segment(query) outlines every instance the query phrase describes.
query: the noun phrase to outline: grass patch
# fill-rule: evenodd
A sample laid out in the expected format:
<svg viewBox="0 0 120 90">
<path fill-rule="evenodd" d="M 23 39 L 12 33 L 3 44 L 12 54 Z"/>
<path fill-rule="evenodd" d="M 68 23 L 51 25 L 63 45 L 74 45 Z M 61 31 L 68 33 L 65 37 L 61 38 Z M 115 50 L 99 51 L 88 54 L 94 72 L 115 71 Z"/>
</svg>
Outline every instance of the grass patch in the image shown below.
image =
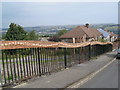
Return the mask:
<svg viewBox="0 0 120 90">
<path fill-rule="evenodd" d="M 11 74 L 10 76 L 5 79 L 8 80 L 12 80 L 13 78 L 17 78 L 18 76 L 17 75 L 13 77 Z"/>
<path fill-rule="evenodd" d="M 97 57 L 92 57 L 91 60 L 97 60 Z"/>
</svg>

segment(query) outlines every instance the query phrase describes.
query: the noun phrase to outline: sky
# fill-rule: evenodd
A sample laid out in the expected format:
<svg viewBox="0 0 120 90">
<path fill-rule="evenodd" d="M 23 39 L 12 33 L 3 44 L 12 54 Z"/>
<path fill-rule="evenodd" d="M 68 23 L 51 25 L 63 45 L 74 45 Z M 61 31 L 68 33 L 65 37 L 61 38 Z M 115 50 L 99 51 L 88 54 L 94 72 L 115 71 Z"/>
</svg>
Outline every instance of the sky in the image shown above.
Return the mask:
<svg viewBox="0 0 120 90">
<path fill-rule="evenodd" d="M 68 25 L 83 24 L 87 23 L 91 24 L 106 23 L 118 23 L 118 3 L 116 2 L 2 2 L 2 28 L 8 28 L 10 23 L 12 22 L 20 25 L 24 27 L 38 26 L 43 25 Z"/>
</svg>

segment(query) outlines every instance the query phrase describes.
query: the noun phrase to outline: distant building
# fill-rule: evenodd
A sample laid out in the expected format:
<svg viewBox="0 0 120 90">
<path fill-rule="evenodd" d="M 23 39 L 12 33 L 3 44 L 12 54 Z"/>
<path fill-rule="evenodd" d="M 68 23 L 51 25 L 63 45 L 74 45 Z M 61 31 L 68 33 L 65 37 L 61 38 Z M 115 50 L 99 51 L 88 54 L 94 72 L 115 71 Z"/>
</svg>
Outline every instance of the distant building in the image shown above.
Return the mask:
<svg viewBox="0 0 120 90">
<path fill-rule="evenodd" d="M 102 37 L 102 33 L 100 32 L 96 29 L 90 27 L 89 24 L 85 24 L 87 25 L 79 26 L 78 26 L 70 31 L 59 37 L 60 38 L 62 42 L 77 43 L 79 43 L 89 41 L 93 41 L 97 40 Z"/>
<path fill-rule="evenodd" d="M 43 41 L 49 41 L 47 40 L 51 37 L 47 37 L 45 36 L 46 37 L 43 36 L 38 38 L 40 39 L 38 40 Z"/>
<path fill-rule="evenodd" d="M 108 41 L 113 42 L 116 40 L 117 40 L 117 38 L 118 36 L 112 32 L 108 31 L 109 30 L 104 30 L 100 28 L 101 29 L 96 29 L 103 34 L 103 39 Z"/>
</svg>

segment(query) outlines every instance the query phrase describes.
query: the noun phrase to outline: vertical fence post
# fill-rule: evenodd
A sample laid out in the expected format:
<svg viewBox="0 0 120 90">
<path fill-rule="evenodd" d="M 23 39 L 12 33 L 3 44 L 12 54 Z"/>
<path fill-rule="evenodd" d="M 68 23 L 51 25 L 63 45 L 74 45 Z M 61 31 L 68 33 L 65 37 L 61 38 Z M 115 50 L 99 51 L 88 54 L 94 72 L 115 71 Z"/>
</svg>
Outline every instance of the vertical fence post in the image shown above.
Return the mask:
<svg viewBox="0 0 120 90">
<path fill-rule="evenodd" d="M 95 44 L 94 48 L 95 52 L 94 50 L 95 57 L 98 56 L 98 49 L 99 51 L 98 46 L 99 45 Z"/>
<path fill-rule="evenodd" d="M 104 52 L 104 45 L 102 45 L 102 55 Z"/>
<path fill-rule="evenodd" d="M 109 45 L 109 51 L 111 51 L 111 45 Z"/>
<path fill-rule="evenodd" d="M 109 51 L 112 51 L 112 44 L 109 44 Z"/>
<path fill-rule="evenodd" d="M 110 44 L 111 46 L 111 52 L 113 48 L 112 45 L 112 44 Z"/>
<path fill-rule="evenodd" d="M 2 87 L 2 67 L 0 67 L 0 87 Z"/>
<path fill-rule="evenodd" d="M 64 60 L 65 68 L 67 68 L 67 63 L 66 52 L 66 48 L 64 48 Z"/>
<path fill-rule="evenodd" d="M 6 84 L 6 78 L 5 67 L 4 56 L 4 52 L 2 50 L 2 64 L 3 70 L 2 70 L 4 78 L 4 84 Z"/>
<path fill-rule="evenodd" d="M 7 54 L 5 54 L 6 64 L 6 70 L 7 74 L 6 72 L 7 76 L 7 80 L 9 84 L 10 83 L 9 76 L 10 78 L 9 66 L 8 62 L 8 58 Z"/>
<path fill-rule="evenodd" d="M 3 85 L 3 72 L 2 74 L 3 70 L 3 65 L 1 63 L 0 72 L 0 87 L 2 87 Z M 2 57 L 3 53 L 2 55 L 3 51 L 4 50 L 0 50 L 0 56 L 2 61 L 2 59 L 3 55 Z M 1 89 L 2 88 L 0 88 L 0 89 Z"/>
<path fill-rule="evenodd" d="M 89 45 L 89 61 L 91 58 L 91 45 Z"/>
<path fill-rule="evenodd" d="M 92 45 L 92 57 L 95 57 L 95 52 L 94 54 L 95 50 L 95 45 Z"/>
<path fill-rule="evenodd" d="M 90 43 L 91 49 L 91 57 L 93 57 L 93 47 Z"/>
<path fill-rule="evenodd" d="M 1 66 L 0 69 L 0 87 L 3 87 L 2 86 L 2 63 L 0 66 Z M 0 57 L 3 57 L 2 56 L 2 50 L 0 50 Z M 3 58 L 0 58 L 1 59 Z M 2 88 L 0 88 L 0 89 L 1 89 Z"/>
<path fill-rule="evenodd" d="M 79 65 L 80 63 L 80 53 L 81 55 L 80 51 L 80 47 L 78 48 L 79 60 Z"/>
<path fill-rule="evenodd" d="M 37 48 L 38 53 L 38 58 L 39 70 L 39 76 L 41 76 L 41 72 L 40 63 L 40 57 L 39 53 L 40 54 L 39 50 L 41 49 Z"/>
</svg>

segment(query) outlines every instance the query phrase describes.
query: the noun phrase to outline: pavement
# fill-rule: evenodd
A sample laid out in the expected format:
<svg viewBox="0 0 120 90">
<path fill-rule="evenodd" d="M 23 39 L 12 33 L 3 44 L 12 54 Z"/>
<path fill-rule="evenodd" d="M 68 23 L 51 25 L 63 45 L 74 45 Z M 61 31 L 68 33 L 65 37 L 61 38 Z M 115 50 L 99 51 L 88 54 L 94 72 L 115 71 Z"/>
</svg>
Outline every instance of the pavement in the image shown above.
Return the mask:
<svg viewBox="0 0 120 90">
<path fill-rule="evenodd" d="M 76 82 L 87 77 L 88 76 L 92 73 L 95 73 L 93 72 L 97 71 L 104 66 L 110 62 L 114 59 L 116 55 L 116 51 L 111 51 L 113 52 L 109 52 L 101 55 L 96 58 L 93 59 L 80 64 L 75 65 L 69 68 L 61 70 L 61 71 L 54 73 L 53 73 L 50 75 L 46 75 L 39 77 L 37 77 L 28 81 L 28 82 L 23 83 L 12 88 L 66 88 L 70 86 Z"/>
</svg>

